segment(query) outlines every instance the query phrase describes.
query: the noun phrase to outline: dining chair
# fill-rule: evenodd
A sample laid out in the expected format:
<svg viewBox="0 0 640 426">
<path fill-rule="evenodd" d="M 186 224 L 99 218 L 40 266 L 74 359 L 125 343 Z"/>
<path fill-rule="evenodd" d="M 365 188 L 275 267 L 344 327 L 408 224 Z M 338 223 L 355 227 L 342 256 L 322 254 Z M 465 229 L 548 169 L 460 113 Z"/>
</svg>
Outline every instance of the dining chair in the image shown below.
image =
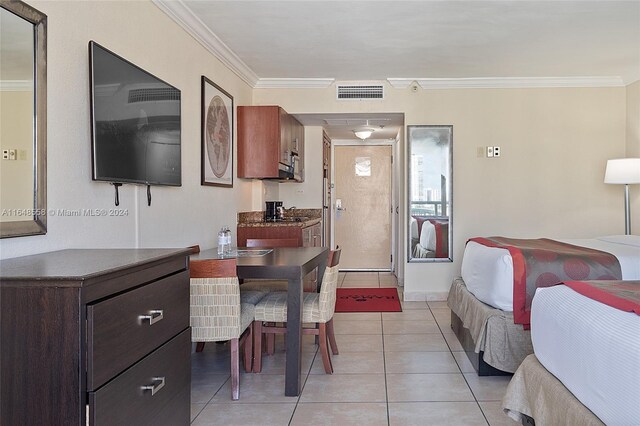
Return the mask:
<svg viewBox="0 0 640 426">
<path fill-rule="evenodd" d="M 240 349 L 244 349 L 244 369 L 248 372 L 252 370 L 252 324 L 254 320 L 255 304 L 242 301 L 236 270 L 236 259 L 190 260 L 190 321 L 192 337 L 192 342 L 196 342 L 196 352 L 202 352 L 206 342 L 213 342 L 230 341 L 231 351 L 231 388 L 233 401 L 239 399 L 239 377 Z"/>
<path fill-rule="evenodd" d="M 302 323 L 315 323 L 318 327 L 310 328 L 303 328 L 303 334 L 310 334 L 319 336 L 319 345 L 325 371 L 328 374 L 333 374 L 333 369 L 328 349 L 329 345 L 334 355 L 339 354 L 335 338 L 333 323 L 333 316 L 335 309 L 339 262 L 341 250 L 337 249 L 330 252 L 326 269 L 322 281 L 319 293 L 304 293 Z M 272 292 L 263 298 L 255 307 L 253 330 L 254 344 L 254 359 L 253 372 L 258 373 L 262 371 L 262 334 L 285 334 L 287 317 L 287 292 Z M 285 323 L 285 326 L 267 325 L 262 323 Z"/>
<path fill-rule="evenodd" d="M 287 291 L 287 280 L 263 280 L 254 279 L 250 280 L 245 280 L 241 286 L 242 291 L 262 291 L 266 292 L 279 291 Z M 275 239 L 247 239 L 246 244 L 247 248 L 265 248 L 288 247 L 299 247 L 298 239 L 292 238 L 277 238 Z"/>
</svg>

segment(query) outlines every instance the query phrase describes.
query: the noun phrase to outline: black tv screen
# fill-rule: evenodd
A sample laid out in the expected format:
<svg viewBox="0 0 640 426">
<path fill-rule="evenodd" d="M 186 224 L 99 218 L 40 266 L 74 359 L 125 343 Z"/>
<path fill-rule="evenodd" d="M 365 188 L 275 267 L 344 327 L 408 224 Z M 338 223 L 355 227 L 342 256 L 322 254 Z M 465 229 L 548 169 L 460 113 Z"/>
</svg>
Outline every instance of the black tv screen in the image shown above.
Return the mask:
<svg viewBox="0 0 640 426">
<path fill-rule="evenodd" d="M 92 146 L 93 179 L 99 181 L 177 186 L 181 186 L 181 113 L 180 90 L 161 80 L 92 41 L 89 44 L 91 84 Z"/>
</svg>

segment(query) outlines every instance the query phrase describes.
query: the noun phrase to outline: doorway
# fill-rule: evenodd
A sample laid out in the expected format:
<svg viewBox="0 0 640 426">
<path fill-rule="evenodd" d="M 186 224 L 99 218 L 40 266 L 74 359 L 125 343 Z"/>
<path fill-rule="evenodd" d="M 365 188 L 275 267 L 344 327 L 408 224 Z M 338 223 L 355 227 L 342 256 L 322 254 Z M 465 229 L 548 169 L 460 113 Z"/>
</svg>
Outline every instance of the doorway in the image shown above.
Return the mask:
<svg viewBox="0 0 640 426">
<path fill-rule="evenodd" d="M 381 271 L 388 271 L 392 269 L 392 144 L 387 144 L 335 145 L 333 151 L 334 213 L 334 243 L 342 248 L 340 269 L 350 271 L 360 270 Z"/>
</svg>

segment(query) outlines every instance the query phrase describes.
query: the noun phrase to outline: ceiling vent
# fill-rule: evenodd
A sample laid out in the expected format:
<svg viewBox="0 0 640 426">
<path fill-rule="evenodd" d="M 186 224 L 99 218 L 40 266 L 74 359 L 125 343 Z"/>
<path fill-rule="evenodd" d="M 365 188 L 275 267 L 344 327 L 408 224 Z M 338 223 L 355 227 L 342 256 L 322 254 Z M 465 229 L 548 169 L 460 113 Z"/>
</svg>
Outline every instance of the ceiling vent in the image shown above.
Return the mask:
<svg viewBox="0 0 640 426">
<path fill-rule="evenodd" d="M 384 99 L 384 85 L 343 85 L 337 84 L 337 100 L 361 100 Z"/>
</svg>

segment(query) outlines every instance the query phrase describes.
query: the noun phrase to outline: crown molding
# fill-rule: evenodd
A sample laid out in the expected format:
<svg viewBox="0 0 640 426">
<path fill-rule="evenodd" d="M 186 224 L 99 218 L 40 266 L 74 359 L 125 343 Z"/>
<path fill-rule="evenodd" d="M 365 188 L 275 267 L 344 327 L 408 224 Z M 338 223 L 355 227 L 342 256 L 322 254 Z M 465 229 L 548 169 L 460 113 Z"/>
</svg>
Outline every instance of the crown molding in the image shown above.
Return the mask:
<svg viewBox="0 0 640 426">
<path fill-rule="evenodd" d="M 257 88 L 326 88 L 334 83 L 335 79 L 331 78 L 259 78 L 254 87 Z"/>
<path fill-rule="evenodd" d="M 0 80 L 0 91 L 6 92 L 21 91 L 33 91 L 33 80 Z"/>
<path fill-rule="evenodd" d="M 259 79 L 253 70 L 248 66 L 221 40 L 185 5 L 182 0 L 152 0 L 155 5 L 185 30 L 200 43 L 218 59 L 250 86 L 254 88 Z"/>
<path fill-rule="evenodd" d="M 406 88 L 414 81 L 419 84 L 422 89 L 459 89 L 482 88 L 563 88 L 594 87 L 625 87 L 624 81 L 620 77 L 612 76 L 603 76 L 601 77 L 537 77 L 523 78 L 515 77 L 493 78 L 391 78 L 387 79 L 392 86 L 396 88 Z"/>
<path fill-rule="evenodd" d="M 387 78 L 387 80 L 392 87 L 399 89 L 404 89 L 406 88 L 418 79 L 416 78 Z"/>
</svg>

